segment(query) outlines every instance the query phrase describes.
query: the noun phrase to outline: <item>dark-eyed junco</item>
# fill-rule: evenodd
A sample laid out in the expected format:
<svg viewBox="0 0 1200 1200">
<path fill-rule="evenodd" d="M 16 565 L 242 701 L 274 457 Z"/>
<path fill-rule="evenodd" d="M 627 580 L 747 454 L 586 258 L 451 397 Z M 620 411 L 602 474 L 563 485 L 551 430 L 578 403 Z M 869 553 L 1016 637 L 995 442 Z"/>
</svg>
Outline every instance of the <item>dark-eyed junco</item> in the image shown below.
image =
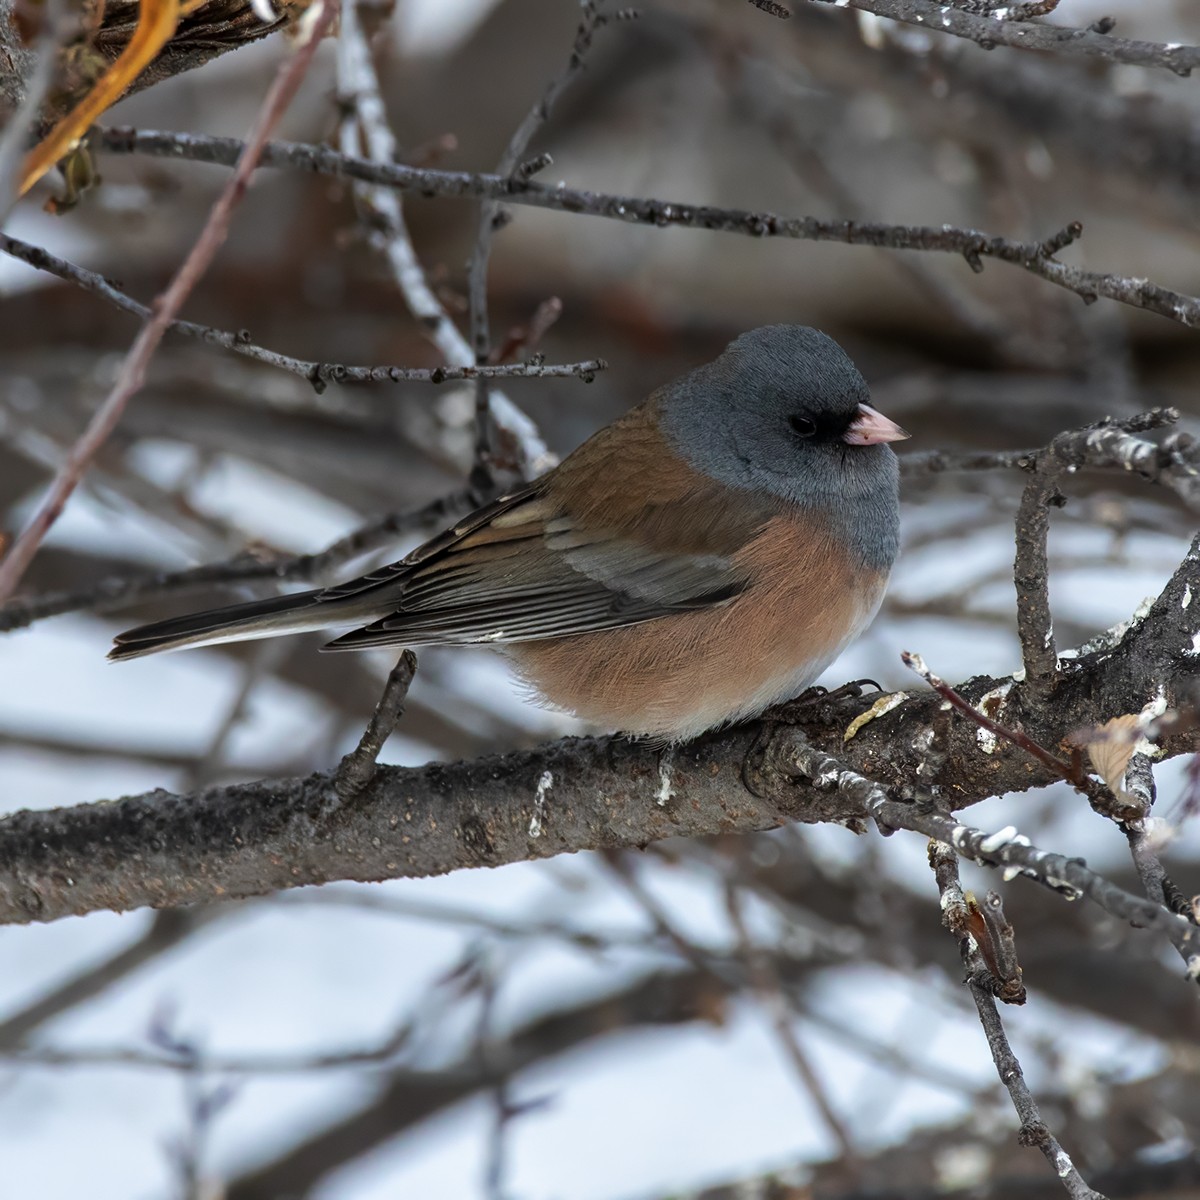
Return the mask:
<svg viewBox="0 0 1200 1200">
<path fill-rule="evenodd" d="M 503 650 L 526 680 L 552 705 L 610 729 L 683 741 L 717 725 L 753 716 L 805 689 L 868 624 L 879 607 L 898 548 L 898 468 L 888 443 L 909 435 L 869 406 L 867 385 L 849 358 L 831 338 L 810 328 L 778 325 L 740 335 L 718 358 L 668 385 L 598 433 L 542 478 L 478 510 L 396 563 L 339 586 L 228 607 L 147 625 L 119 635 L 110 657 L 124 660 L 157 651 L 336 626 L 361 626 L 323 647 L 332 650 L 428 644 L 487 643 Z"/>
</svg>

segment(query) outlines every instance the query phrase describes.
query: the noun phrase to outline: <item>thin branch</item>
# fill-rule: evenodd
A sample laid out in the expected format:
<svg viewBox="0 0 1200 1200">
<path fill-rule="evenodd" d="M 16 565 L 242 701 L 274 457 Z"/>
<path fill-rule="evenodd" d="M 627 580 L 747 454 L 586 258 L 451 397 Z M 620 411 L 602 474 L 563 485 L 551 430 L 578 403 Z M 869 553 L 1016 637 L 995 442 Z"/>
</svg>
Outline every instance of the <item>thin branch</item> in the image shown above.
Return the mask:
<svg viewBox="0 0 1200 1200">
<path fill-rule="evenodd" d="M 165 292 L 156 301 L 153 312 L 126 355 L 113 388 L 94 415 L 52 484 L 49 494 L 0 564 L 0 602 L 11 596 L 47 532 L 54 523 L 90 463 L 116 427 L 129 399 L 141 389 L 147 365 L 170 323 L 224 241 L 232 215 L 247 188 L 267 139 L 298 89 L 322 39 L 336 20 L 340 0 L 322 0 L 305 23 L 306 36 L 300 40 L 290 58 L 281 65 L 263 102 L 250 136 L 238 158 L 234 173 L 214 205 L 197 240 Z"/>
<path fill-rule="evenodd" d="M 1137 870 L 1147 897 L 1156 903 L 1166 904 L 1165 884 L 1166 872 L 1147 833 L 1144 819 L 1128 822 L 1123 828 L 1129 844 L 1131 857 Z M 1156 790 L 1151 760 L 1146 754 L 1134 752 L 1125 770 L 1125 788 L 1142 803 L 1145 816 L 1149 816 L 1156 798 Z"/>
<path fill-rule="evenodd" d="M 1015 554 L 1013 576 L 1016 593 L 1017 625 L 1026 677 L 1035 696 L 1042 700 L 1048 697 L 1057 681 L 1059 667 L 1049 600 L 1049 568 L 1047 553 L 1050 507 L 1062 505 L 1065 501 L 1057 486 L 1061 469 L 1047 463 L 1046 457 L 1038 456 L 1032 474 L 1023 491 L 1015 522 Z"/>
<path fill-rule="evenodd" d="M 956 710 L 960 712 L 993 739 L 1002 738 L 1030 755 L 1086 796 L 1094 809 L 1101 814 L 1121 821 L 1138 819 L 1142 811 L 1124 803 L 1074 762 L 1061 759 L 1020 728 L 1004 724 L 964 699 L 957 691 L 929 669 L 920 655 L 903 650 L 901 657 L 903 663 L 920 676 Z M 1011 688 L 1007 685 L 1002 685 L 983 700 L 998 712 L 1007 701 Z M 1030 703 L 1044 705 L 1047 697 L 1035 684 L 1026 683 L 1031 694 Z"/>
<path fill-rule="evenodd" d="M 234 909 L 210 906 L 185 910 L 167 909 L 157 913 L 141 936 L 109 957 L 74 974 L 24 1007 L 0 1020 L 0 1055 L 16 1051 L 33 1031 L 64 1013 L 90 1000 L 162 954 L 170 950 L 216 918 L 232 913 Z"/>
<path fill-rule="evenodd" d="M 1193 328 L 1200 328 L 1200 298 L 1178 292 L 1145 279 L 1088 271 L 1061 263 L 1055 256 L 1083 233 L 1077 221 L 1042 242 L 1021 242 L 963 227 L 903 225 L 817 219 L 619 195 L 510 179 L 495 175 L 442 171 L 366 160 L 312 145 L 276 141 L 265 148 L 262 165 L 353 179 L 429 196 L 503 200 L 509 203 L 658 227 L 675 226 L 756 237 L 829 242 L 963 255 L 973 270 L 980 271 L 985 257 L 1007 263 L 1076 294 L 1089 303 L 1103 297 L 1152 312 Z M 112 127 L 98 132 L 98 144 L 111 151 L 190 160 L 228 166 L 236 160 L 240 143 L 232 139 Z"/>
<path fill-rule="evenodd" d="M 1168 426 L 1179 420 L 1180 414 L 1176 408 L 1157 408 L 1119 420 L 1108 419 L 1057 435 L 1047 448 L 991 452 L 934 451 L 901 456 L 901 472 L 907 479 L 948 472 L 1017 469 L 1029 472 L 1035 470 L 1040 459 L 1052 460 L 1061 472 L 1069 474 L 1085 469 L 1116 469 L 1137 474 L 1174 492 L 1187 506 L 1200 511 L 1200 443 L 1187 432 L 1171 433 L 1159 444 L 1133 435 Z"/>
<path fill-rule="evenodd" d="M 998 45 L 1033 51 L 1047 51 L 1098 58 L 1111 62 L 1166 69 L 1185 77 L 1200 64 L 1200 47 L 1170 43 L 1158 43 L 1114 37 L 1090 30 L 1009 19 L 1010 9 L 1021 9 L 1019 4 L 997 8 L 989 15 L 977 14 L 933 0 L 816 0 L 822 3 L 831 3 L 914 25 L 924 30 L 944 33 L 969 40 L 989 50 Z"/>
<path fill-rule="evenodd" d="M 923 679 L 956 710 L 994 737 L 1004 738 L 1035 758 L 1059 777 L 1078 786 L 1079 775 L 1067 762 L 1059 758 L 1019 730 L 1007 727 L 964 699 L 957 691 L 929 669 L 921 655 L 907 651 L 901 651 L 901 658 L 905 665 Z M 1002 701 L 1007 695 L 1007 689 L 1004 696 L 996 697 Z"/>
<path fill-rule="evenodd" d="M 900 829 L 918 832 L 951 846 L 959 855 L 980 865 L 1003 869 L 1006 877 L 1026 876 L 1070 898 L 1085 896 L 1115 917 L 1165 934 L 1185 959 L 1190 977 L 1200 976 L 1200 929 L 1159 904 L 1125 891 L 1089 868 L 1081 860 L 1041 850 L 1010 825 L 992 834 L 963 824 L 950 815 L 919 804 L 894 800 L 880 784 L 846 767 L 842 761 L 812 747 L 798 733 L 791 738 L 787 751 L 798 776 L 811 780 L 815 787 L 842 792 L 863 806 L 885 834 Z"/>
<path fill-rule="evenodd" d="M 745 963 L 749 981 L 770 1020 L 777 1039 L 802 1085 L 839 1149 L 843 1164 L 857 1175 L 861 1170 L 861 1156 L 849 1127 L 838 1113 L 824 1085 L 797 1038 L 783 983 L 769 954 L 756 944 L 751 937 L 743 914 L 741 889 L 730 881 L 725 889 L 726 909 L 737 935 L 738 951 Z"/>
<path fill-rule="evenodd" d="M 595 32 L 608 21 L 596 0 L 584 0 L 582 17 L 576 32 L 567 68 L 546 86 L 542 96 L 526 115 L 514 132 L 497 165 L 495 174 L 499 176 L 529 178 L 533 171 L 521 165 L 529 143 L 549 118 L 558 99 L 581 70 Z M 474 247 L 468 265 L 468 291 L 470 334 L 476 365 L 489 362 L 491 349 L 487 294 L 487 276 L 493 234 L 505 222 L 501 204 L 488 199 L 481 206 Z M 476 452 L 480 465 L 484 465 L 490 452 L 490 391 L 486 377 L 479 377 L 476 386 Z M 540 168 L 549 165 L 548 157 L 537 161 Z"/>
<path fill-rule="evenodd" d="M 551 378 L 576 377 L 591 383 L 596 372 L 607 369 L 607 363 L 600 358 L 572 364 L 548 364 L 535 354 L 524 362 L 504 365 L 490 364 L 420 368 L 385 365 L 352 365 L 319 360 L 303 360 L 254 344 L 246 330 L 232 332 L 176 318 L 166 326 L 169 332 L 189 337 L 304 378 L 320 393 L 328 384 L 424 382 L 434 384 L 487 377 Z M 30 266 L 76 284 L 120 309 L 146 321 L 153 311 L 125 294 L 102 276 L 0 232 L 0 249 Z"/>
<path fill-rule="evenodd" d="M 362 186 L 379 182 L 360 178 L 353 191 L 360 204 L 372 214 L 373 231 L 369 240 L 385 255 L 405 303 L 452 368 L 479 367 L 470 348 L 430 286 L 412 244 L 398 193 L 386 186 Z M 346 0 L 338 44 L 338 99 L 346 115 L 341 124 L 338 141 L 347 155 L 361 143 L 365 145 L 368 163 L 381 170 L 393 168 L 397 146 L 387 116 L 367 36 L 358 17 L 357 0 Z M 493 415 L 514 442 L 524 475 L 532 479 L 557 463 L 533 421 L 508 398 L 496 392 Z"/>
<path fill-rule="evenodd" d="M 318 582 L 343 564 L 395 542 L 401 537 L 454 519 L 486 499 L 473 491 L 461 491 L 433 501 L 419 509 L 385 515 L 368 522 L 316 553 L 268 558 L 245 551 L 225 560 L 175 571 L 113 576 L 89 587 L 11 599 L 0 606 L 0 633 L 24 628 L 40 620 L 77 611 L 107 611 L 136 603 L 189 593 L 215 585 L 262 581 L 285 582 Z"/>
<path fill-rule="evenodd" d="M 838 128 L 805 118 L 805 110 L 797 107 L 794 95 L 773 72 L 764 72 L 758 59 L 739 59 L 730 91 L 732 102 L 756 126 L 765 128 L 781 155 L 804 185 L 822 192 L 835 211 L 854 222 L 868 219 L 863 199 L 835 166 L 830 149 L 839 136 Z M 891 258 L 898 271 L 906 275 L 911 283 L 940 306 L 948 319 L 958 322 L 992 346 L 1006 359 L 1028 366 L 1031 362 L 1045 365 L 1048 350 L 1014 328 L 1011 322 L 1001 319 L 976 297 L 965 279 L 949 279 L 922 255 L 897 254 Z M 711 40 L 714 71 L 720 79 L 732 72 L 725 44 Z"/>
<path fill-rule="evenodd" d="M 967 977 L 966 982 L 976 1006 L 999 1078 L 1007 1090 L 1021 1123 L 1018 1138 L 1019 1143 L 1039 1149 L 1073 1200 L 1104 1200 L 1100 1193 L 1093 1191 L 1084 1180 L 1068 1155 L 1043 1121 L 1036 1101 L 1026 1083 L 1020 1063 L 1010 1045 L 988 979 L 989 974 L 969 933 L 970 917 L 959 877 L 958 859 L 952 847 L 940 842 L 930 844 L 929 859 L 938 883 L 944 924 L 957 936 Z"/>
<path fill-rule="evenodd" d="M 375 774 L 379 754 L 400 720 L 406 698 L 417 668 L 417 657 L 411 650 L 405 648 L 389 674 L 383 693 L 357 746 L 343 758 L 334 775 L 334 789 L 343 802 L 351 800 L 366 788 Z"/>
<path fill-rule="evenodd" d="M 340 1111 L 329 1123 L 304 1136 L 300 1143 L 279 1150 L 277 1157 L 228 1182 L 225 1192 L 226 1200 L 277 1200 L 281 1197 L 310 1195 L 344 1164 L 497 1082 L 481 1075 L 477 1056 L 469 1052 L 441 1072 L 400 1070 L 377 1095 L 369 1096 L 360 1107 Z M 594 1039 L 602 1038 L 618 1030 L 661 1027 L 708 1020 L 725 991 L 693 972 L 661 971 L 572 1006 L 560 1005 L 507 1031 L 507 1073 L 514 1076 Z"/>
</svg>

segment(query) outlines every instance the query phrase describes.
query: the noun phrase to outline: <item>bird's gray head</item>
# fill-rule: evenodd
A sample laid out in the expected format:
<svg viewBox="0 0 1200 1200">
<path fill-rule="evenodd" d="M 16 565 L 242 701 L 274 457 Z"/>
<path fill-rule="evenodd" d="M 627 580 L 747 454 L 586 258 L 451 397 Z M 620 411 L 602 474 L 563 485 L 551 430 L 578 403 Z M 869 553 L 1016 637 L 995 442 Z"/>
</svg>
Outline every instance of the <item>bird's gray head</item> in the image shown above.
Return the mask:
<svg viewBox="0 0 1200 1200">
<path fill-rule="evenodd" d="M 739 335 L 715 361 L 698 368 L 659 392 L 661 426 L 675 449 L 695 468 L 732 487 L 766 493 L 811 508 L 819 508 L 842 524 L 872 511 L 895 534 L 898 484 L 898 464 L 887 442 L 909 436 L 870 407 L 868 387 L 852 361 L 835 341 L 813 328 L 775 324 Z M 883 546 L 870 559 L 888 556 Z"/>
</svg>

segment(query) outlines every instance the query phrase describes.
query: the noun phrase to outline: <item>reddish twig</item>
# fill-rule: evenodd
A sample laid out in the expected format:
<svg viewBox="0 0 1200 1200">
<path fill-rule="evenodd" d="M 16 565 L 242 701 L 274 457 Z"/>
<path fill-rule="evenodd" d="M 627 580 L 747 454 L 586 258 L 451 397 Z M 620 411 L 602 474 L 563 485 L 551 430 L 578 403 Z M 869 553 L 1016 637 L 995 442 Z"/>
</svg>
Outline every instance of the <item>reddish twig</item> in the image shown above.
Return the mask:
<svg viewBox="0 0 1200 1200">
<path fill-rule="evenodd" d="M 973 706 L 953 688 L 929 669 L 920 655 L 903 650 L 901 656 L 903 663 L 923 678 L 940 695 L 982 729 L 1009 742 L 1028 753 L 1087 797 L 1096 811 L 1119 820 L 1134 820 L 1142 815 L 1135 807 L 1122 803 L 1105 787 L 1085 773 L 1080 762 L 1063 760 L 1019 729 L 1003 725 Z"/>
<path fill-rule="evenodd" d="M 0 602 L 11 596 L 44 538 L 63 509 L 92 460 L 117 426 L 129 399 L 141 389 L 149 361 L 182 304 L 202 276 L 226 236 L 232 213 L 244 194 L 271 133 L 296 92 L 316 52 L 317 45 L 336 20 L 340 0 L 319 0 L 301 26 L 303 32 L 294 54 L 280 68 L 270 88 L 232 176 L 212 210 L 199 237 L 166 291 L 154 302 L 153 311 L 123 361 L 116 382 L 59 470 L 43 503 L 0 564 Z"/>
</svg>

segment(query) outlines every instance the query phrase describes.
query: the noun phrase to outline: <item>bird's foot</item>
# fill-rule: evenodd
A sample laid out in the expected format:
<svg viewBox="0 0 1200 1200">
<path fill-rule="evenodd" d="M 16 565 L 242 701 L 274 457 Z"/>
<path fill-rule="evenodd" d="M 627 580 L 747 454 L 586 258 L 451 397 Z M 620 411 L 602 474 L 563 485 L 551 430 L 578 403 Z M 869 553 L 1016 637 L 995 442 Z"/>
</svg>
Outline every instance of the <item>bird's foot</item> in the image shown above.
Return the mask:
<svg viewBox="0 0 1200 1200">
<path fill-rule="evenodd" d="M 881 684 L 871 679 L 866 678 L 850 681 L 832 690 L 819 686 L 810 687 L 799 696 L 776 705 L 766 711 L 761 720 L 771 721 L 778 725 L 802 723 L 805 717 L 811 717 L 814 708 L 819 705 L 837 707 L 846 701 L 861 698 L 865 684 L 869 685 L 882 692 Z"/>
<path fill-rule="evenodd" d="M 767 749 L 779 727 L 801 724 L 806 716 L 810 718 L 818 705 L 836 707 L 845 701 L 861 698 L 865 684 L 882 692 L 882 686 L 872 679 L 857 679 L 831 690 L 819 685 L 811 687 L 797 697 L 776 705 L 765 711 L 759 719 L 759 731 L 742 761 L 741 776 L 743 784 L 753 795 L 762 798 L 765 794 L 761 787 Z"/>
</svg>

